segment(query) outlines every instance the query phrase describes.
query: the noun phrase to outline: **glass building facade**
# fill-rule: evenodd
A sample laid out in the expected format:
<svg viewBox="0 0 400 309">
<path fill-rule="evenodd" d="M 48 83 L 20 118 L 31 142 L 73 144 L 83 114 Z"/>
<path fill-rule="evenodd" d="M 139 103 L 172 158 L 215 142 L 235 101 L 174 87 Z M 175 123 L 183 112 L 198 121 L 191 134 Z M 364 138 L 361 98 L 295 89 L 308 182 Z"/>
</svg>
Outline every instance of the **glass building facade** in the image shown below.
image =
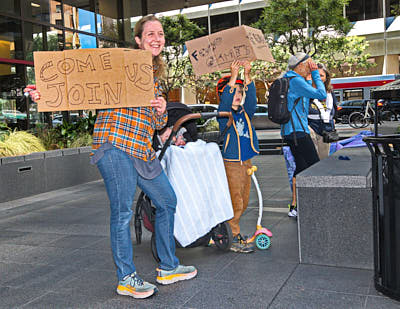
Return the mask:
<svg viewBox="0 0 400 309">
<path fill-rule="evenodd" d="M 6 122 L 9 127 L 16 127 L 26 129 L 39 122 L 51 122 L 51 114 L 45 113 L 37 113 L 36 108 L 23 94 L 23 90 L 26 85 L 35 83 L 33 56 L 34 51 L 57 51 L 67 49 L 75 49 L 105 47 L 132 47 L 132 26 L 130 20 L 130 16 L 141 15 L 140 7 L 140 1 L 136 1 L 139 9 L 135 11 L 135 1 L 121 0 L 16 0 L 2 0 L 0 7 L 0 121 Z"/>
</svg>

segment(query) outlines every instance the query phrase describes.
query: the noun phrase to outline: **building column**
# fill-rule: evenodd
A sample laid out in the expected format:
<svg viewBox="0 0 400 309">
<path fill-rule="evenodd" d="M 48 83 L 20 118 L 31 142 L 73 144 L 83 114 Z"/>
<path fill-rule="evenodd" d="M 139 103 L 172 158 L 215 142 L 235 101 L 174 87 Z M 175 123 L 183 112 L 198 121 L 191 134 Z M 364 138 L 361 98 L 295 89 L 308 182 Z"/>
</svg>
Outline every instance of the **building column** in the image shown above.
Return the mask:
<svg viewBox="0 0 400 309">
<path fill-rule="evenodd" d="M 399 74 L 399 55 L 397 54 L 393 55 L 387 55 L 383 64 L 383 67 L 382 74 Z"/>
</svg>

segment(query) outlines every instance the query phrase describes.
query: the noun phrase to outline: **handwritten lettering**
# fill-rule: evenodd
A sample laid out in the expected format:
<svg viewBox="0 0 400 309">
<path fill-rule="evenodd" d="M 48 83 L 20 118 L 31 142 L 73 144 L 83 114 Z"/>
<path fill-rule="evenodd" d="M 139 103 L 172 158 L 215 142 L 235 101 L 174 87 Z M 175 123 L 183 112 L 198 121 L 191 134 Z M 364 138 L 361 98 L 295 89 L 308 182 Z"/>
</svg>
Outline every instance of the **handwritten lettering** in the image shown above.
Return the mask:
<svg viewBox="0 0 400 309">
<path fill-rule="evenodd" d="M 86 87 L 91 90 L 90 95 L 91 93 L 89 100 L 88 98 L 88 103 L 91 104 L 101 104 L 101 100 L 97 97 L 97 93 L 96 89 L 99 88 L 100 88 L 100 83 L 86 83 Z"/>
<path fill-rule="evenodd" d="M 67 96 L 69 104 L 76 105 L 80 105 L 84 102 L 85 98 L 85 92 L 83 86 L 78 84 L 74 84 L 69 90 Z"/>
<path fill-rule="evenodd" d="M 140 73 L 139 71 L 139 67 L 138 63 L 133 63 L 133 64 L 125 66 L 125 70 L 126 76 L 130 82 L 131 81 L 137 88 L 144 90 L 149 90 L 152 86 L 151 82 L 151 78 L 152 66 L 146 64 L 142 64 L 140 67 Z"/>
<path fill-rule="evenodd" d="M 57 107 L 61 105 L 63 101 L 63 97 L 62 93 L 65 86 L 65 83 L 63 82 L 61 83 L 49 84 L 47 85 L 47 89 L 50 89 L 55 88 L 56 90 L 57 95 L 55 99 L 56 100 L 51 101 L 47 100 L 45 102 L 48 106 L 53 107 Z M 53 94 L 53 91 L 52 92 Z"/>
<path fill-rule="evenodd" d="M 95 71 L 95 69 L 93 61 L 91 55 L 88 55 L 88 56 L 85 62 L 81 61 L 77 59 L 76 61 L 78 70 L 78 72 L 83 72 L 83 68 L 91 67 L 90 68 L 91 71 Z"/>
<path fill-rule="evenodd" d="M 63 74 L 67 75 L 71 73 L 74 70 L 75 64 L 74 60 L 70 58 L 65 58 L 64 60 L 60 60 L 57 65 L 58 71 Z"/>
<path fill-rule="evenodd" d="M 111 56 L 110 52 L 106 52 L 106 53 L 100 55 L 100 56 L 102 67 L 105 70 L 110 70 L 112 69 L 111 62 L 110 58 Z"/>
<path fill-rule="evenodd" d="M 118 81 L 117 86 L 116 93 L 114 93 L 114 92 L 109 84 L 110 83 L 104 83 L 104 88 L 106 99 L 105 105 L 110 105 L 110 103 L 117 104 L 121 102 L 121 97 L 122 83 Z"/>
<path fill-rule="evenodd" d="M 48 61 L 41 67 L 40 72 L 40 79 L 45 82 L 49 82 L 54 80 L 57 79 L 57 74 L 54 74 L 46 78 L 44 75 L 46 70 L 54 66 L 52 61 Z"/>
</svg>

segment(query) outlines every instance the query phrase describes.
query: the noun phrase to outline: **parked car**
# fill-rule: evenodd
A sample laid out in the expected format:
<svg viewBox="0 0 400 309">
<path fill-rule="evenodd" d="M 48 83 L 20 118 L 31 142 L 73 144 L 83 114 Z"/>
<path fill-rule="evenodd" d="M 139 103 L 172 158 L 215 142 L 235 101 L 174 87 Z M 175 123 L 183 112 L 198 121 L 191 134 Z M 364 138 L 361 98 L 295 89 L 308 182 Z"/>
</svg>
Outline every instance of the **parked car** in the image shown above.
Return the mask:
<svg viewBox="0 0 400 309">
<path fill-rule="evenodd" d="M 400 114 L 400 98 L 394 98 L 392 99 L 386 99 L 388 100 L 382 99 L 378 100 L 378 104 L 384 105 L 387 104 L 387 108 L 390 109 L 398 115 Z"/>
<path fill-rule="evenodd" d="M 210 104 L 195 104 L 191 105 L 188 105 L 188 106 L 192 111 L 194 113 L 213 112 L 216 112 L 218 109 L 218 105 Z"/>
<path fill-rule="evenodd" d="M 53 127 L 55 127 L 62 124 L 63 122 L 63 118 L 62 114 L 53 114 L 52 121 Z M 70 113 L 70 119 L 71 123 L 76 123 L 82 117 L 78 114 L 80 113 Z M 83 113 L 82 118 L 87 118 L 87 117 L 86 113 Z"/>
<path fill-rule="evenodd" d="M 191 105 L 188 105 L 188 106 L 194 114 L 195 113 L 214 112 L 217 112 L 218 108 L 218 105 L 210 104 L 195 104 Z M 197 122 L 197 124 L 198 128 L 204 126 L 207 120 L 202 119 L 198 119 Z"/>
<path fill-rule="evenodd" d="M 23 113 L 17 110 L 1 110 L 0 113 L 3 119 L 4 118 L 6 120 L 21 120 L 26 119 L 27 115 L 26 113 Z"/>
<path fill-rule="evenodd" d="M 371 101 L 372 107 L 375 108 L 375 102 L 370 99 L 361 99 L 357 100 L 349 100 L 340 102 L 337 107 L 337 111 L 335 115 L 336 121 L 343 123 L 348 123 L 348 118 L 351 113 L 355 111 L 362 111 L 365 107 L 368 101 Z M 389 100 L 379 99 L 377 103 L 379 108 L 383 108 L 392 110 L 395 114 L 400 114 L 400 98 L 396 99 Z"/>
<path fill-rule="evenodd" d="M 359 99 L 357 100 L 348 100 L 340 102 L 337 107 L 337 110 L 335 114 L 335 118 L 337 122 L 346 123 L 348 123 L 348 119 L 349 115 L 355 111 L 361 111 L 366 104 L 369 100 L 367 99 Z"/>
<path fill-rule="evenodd" d="M 280 125 L 273 122 L 268 118 L 268 106 L 265 104 L 258 104 L 256 108 L 256 111 L 251 121 L 253 126 L 256 130 L 269 129 L 279 129 Z"/>
</svg>

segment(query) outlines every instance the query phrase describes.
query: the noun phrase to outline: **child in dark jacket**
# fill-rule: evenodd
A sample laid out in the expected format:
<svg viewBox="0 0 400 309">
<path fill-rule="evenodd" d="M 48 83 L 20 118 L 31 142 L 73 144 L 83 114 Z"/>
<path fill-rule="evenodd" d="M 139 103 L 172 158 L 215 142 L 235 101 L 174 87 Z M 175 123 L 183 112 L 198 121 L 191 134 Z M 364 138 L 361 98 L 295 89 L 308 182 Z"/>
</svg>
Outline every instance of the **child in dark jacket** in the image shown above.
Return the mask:
<svg viewBox="0 0 400 309">
<path fill-rule="evenodd" d="M 232 124 L 228 129 L 224 137 L 222 153 L 234 212 L 234 216 L 229 222 L 234 238 L 231 250 L 235 252 L 249 253 L 254 251 L 253 246 L 246 243 L 246 238 L 241 236 L 239 222 L 241 216 L 247 208 L 249 197 L 251 182 L 251 176 L 247 175 L 247 170 L 252 167 L 251 158 L 259 153 L 258 142 L 255 130 L 251 125 L 251 121 L 256 109 L 257 103 L 255 86 L 250 77 L 251 64 L 247 61 L 234 61 L 231 65 L 231 76 L 227 76 L 218 81 L 217 90 L 220 100 L 218 111 L 227 111 L 232 112 L 234 120 Z M 228 120 L 225 118 L 218 119 L 220 132 L 225 132 Z M 237 79 L 240 66 L 244 67 L 245 81 Z M 245 96 L 244 104 L 241 106 L 244 90 Z"/>
</svg>

